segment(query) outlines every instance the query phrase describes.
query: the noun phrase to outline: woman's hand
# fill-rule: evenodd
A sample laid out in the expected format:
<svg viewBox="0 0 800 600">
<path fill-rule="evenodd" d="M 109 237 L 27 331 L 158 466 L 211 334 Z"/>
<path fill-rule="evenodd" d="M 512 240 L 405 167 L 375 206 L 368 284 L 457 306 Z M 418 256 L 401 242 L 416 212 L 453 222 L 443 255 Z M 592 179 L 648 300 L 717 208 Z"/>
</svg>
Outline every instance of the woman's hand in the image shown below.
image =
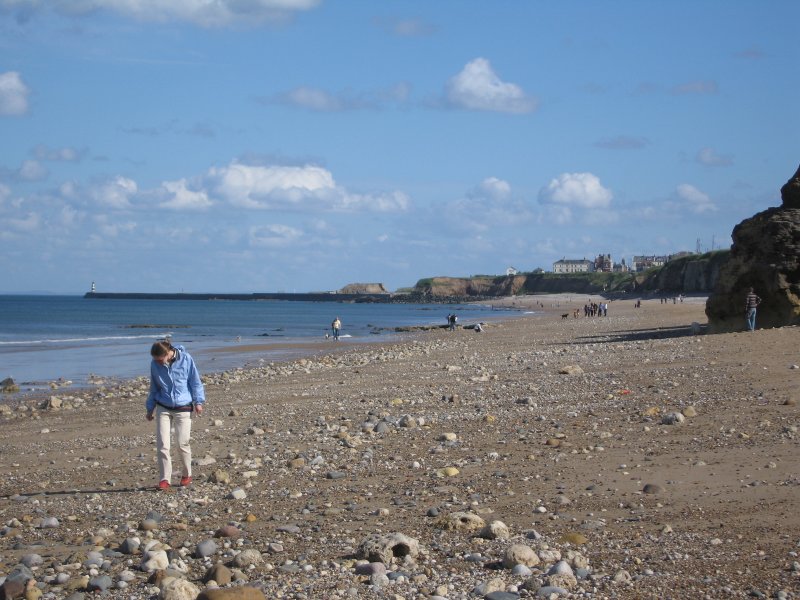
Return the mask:
<svg viewBox="0 0 800 600">
<path fill-rule="evenodd" d="M 148 411 L 146 414 L 146 418 L 148 421 L 152 421 L 154 418 L 153 412 L 152 411 Z"/>
<path fill-rule="evenodd" d="M 195 410 L 198 416 L 200 416 L 202 413 L 204 409 L 203 404 L 196 404 L 195 406 Z"/>
</svg>

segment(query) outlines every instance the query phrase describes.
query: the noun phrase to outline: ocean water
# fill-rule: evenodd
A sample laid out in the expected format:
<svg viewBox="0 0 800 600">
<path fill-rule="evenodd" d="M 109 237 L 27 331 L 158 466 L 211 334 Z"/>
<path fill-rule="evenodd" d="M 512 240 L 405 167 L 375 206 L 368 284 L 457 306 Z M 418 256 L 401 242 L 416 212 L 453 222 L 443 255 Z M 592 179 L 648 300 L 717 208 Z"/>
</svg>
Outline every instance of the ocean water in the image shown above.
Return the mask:
<svg viewBox="0 0 800 600">
<path fill-rule="evenodd" d="M 92 377 L 127 378 L 149 374 L 149 348 L 153 341 L 169 336 L 175 344 L 183 344 L 195 359 L 201 372 L 213 372 L 314 353 L 330 331 L 330 324 L 337 315 L 342 321 L 342 343 L 366 343 L 391 339 L 397 326 L 444 324 L 449 313 L 456 312 L 460 325 L 509 317 L 521 314 L 506 310 L 494 310 L 490 305 L 387 304 L 287 301 L 229 301 L 86 299 L 81 296 L 38 296 L 0 295 L 0 380 L 10 376 L 26 391 L 44 389 L 51 380 L 71 380 L 75 386 L 85 385 Z M 267 346 L 255 352 L 237 351 L 252 345 Z"/>
</svg>

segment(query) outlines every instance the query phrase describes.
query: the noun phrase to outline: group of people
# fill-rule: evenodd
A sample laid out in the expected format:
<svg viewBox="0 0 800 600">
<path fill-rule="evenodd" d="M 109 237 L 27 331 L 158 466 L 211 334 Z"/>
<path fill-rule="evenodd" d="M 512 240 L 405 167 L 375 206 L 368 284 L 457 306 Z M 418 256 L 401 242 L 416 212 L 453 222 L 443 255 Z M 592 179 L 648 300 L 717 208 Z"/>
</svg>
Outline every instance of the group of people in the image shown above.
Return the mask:
<svg viewBox="0 0 800 600">
<path fill-rule="evenodd" d="M 607 316 L 608 307 L 608 303 L 604 302 L 599 303 L 595 303 L 591 302 L 584 305 L 584 317 L 597 316 Z"/>
<path fill-rule="evenodd" d="M 455 330 L 457 322 L 458 319 L 456 314 L 452 313 L 447 315 L 448 329 L 451 331 Z"/>
<path fill-rule="evenodd" d="M 192 453 L 190 444 L 193 415 L 202 416 L 205 403 L 205 390 L 199 372 L 193 359 L 183 346 L 174 346 L 168 339 L 157 341 L 151 346 L 150 389 L 146 401 L 146 420 L 156 422 L 156 441 L 159 477 L 157 489 L 165 491 L 171 488 L 173 469 L 171 454 L 171 435 L 174 430 L 180 462 L 180 486 L 185 487 L 192 485 Z M 762 301 L 751 286 L 745 298 L 746 327 L 750 331 L 754 331 L 757 308 Z M 608 303 L 588 303 L 583 308 L 586 316 L 607 316 Z M 342 322 L 336 316 L 331 325 L 333 339 L 338 340 Z M 449 330 L 455 330 L 458 316 L 452 313 L 447 316 Z M 481 331 L 480 323 L 475 330 Z"/>
</svg>

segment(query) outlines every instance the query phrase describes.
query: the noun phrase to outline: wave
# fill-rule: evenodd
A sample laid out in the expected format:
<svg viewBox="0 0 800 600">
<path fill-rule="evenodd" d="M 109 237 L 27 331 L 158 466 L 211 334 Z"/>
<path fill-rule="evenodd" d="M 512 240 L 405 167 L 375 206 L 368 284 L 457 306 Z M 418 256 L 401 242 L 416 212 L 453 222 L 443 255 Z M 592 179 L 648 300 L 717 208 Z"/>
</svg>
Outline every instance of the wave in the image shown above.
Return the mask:
<svg viewBox="0 0 800 600">
<path fill-rule="evenodd" d="M 146 335 L 124 336 L 112 336 L 90 337 L 29 340 L 0 341 L 0 346 L 19 345 L 35 345 L 48 344 L 71 343 L 106 341 L 116 341 L 146 339 L 157 339 L 171 336 L 173 332 L 167 332 L 158 334 L 152 333 Z"/>
</svg>

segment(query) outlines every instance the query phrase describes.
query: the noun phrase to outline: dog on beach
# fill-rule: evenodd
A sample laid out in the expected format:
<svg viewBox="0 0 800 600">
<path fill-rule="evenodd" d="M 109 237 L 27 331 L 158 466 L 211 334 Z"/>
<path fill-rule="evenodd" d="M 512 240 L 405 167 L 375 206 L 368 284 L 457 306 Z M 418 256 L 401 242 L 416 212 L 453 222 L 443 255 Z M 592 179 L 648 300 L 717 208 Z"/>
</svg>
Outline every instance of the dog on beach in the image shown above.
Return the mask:
<svg viewBox="0 0 800 600">
<path fill-rule="evenodd" d="M 573 318 L 578 318 L 579 316 L 579 309 L 575 308 L 573 312 Z"/>
<path fill-rule="evenodd" d="M 569 313 L 565 313 L 561 315 L 562 320 L 564 320 L 568 319 L 569 315 Z"/>
</svg>

